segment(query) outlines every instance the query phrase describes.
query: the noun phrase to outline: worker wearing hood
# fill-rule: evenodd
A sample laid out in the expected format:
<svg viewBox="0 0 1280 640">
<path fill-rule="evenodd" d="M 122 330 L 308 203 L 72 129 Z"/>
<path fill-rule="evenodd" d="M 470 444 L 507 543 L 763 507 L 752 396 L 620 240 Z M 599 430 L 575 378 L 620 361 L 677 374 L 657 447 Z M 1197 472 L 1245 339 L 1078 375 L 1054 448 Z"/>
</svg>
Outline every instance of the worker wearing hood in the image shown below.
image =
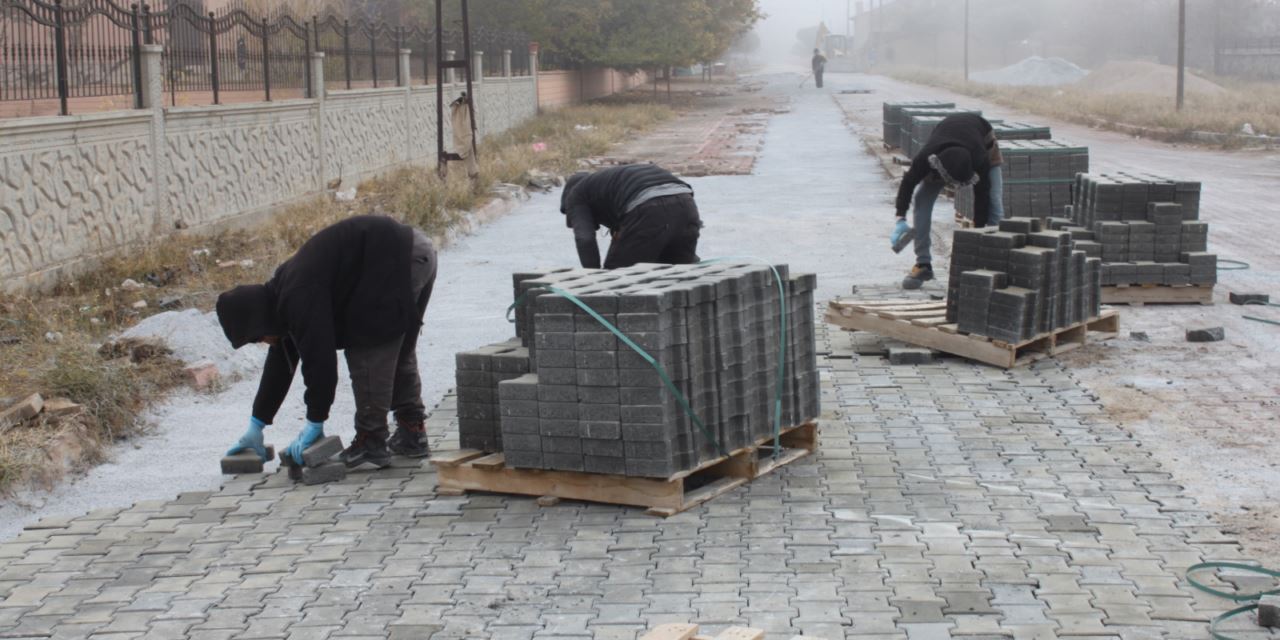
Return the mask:
<svg viewBox="0 0 1280 640">
<path fill-rule="evenodd" d="M 270 345 L 247 432 L 227 454 L 251 449 L 265 459 L 262 430 L 273 422 L 300 366 L 305 387 L 306 427 L 284 453 L 301 464 L 301 452 L 324 435 L 324 423 L 329 419 L 338 381 L 337 350 L 345 350 L 356 403 L 356 438 L 341 457 L 351 468 L 367 462 L 381 467 L 389 464 L 388 444 L 395 453 L 417 457 L 426 456 L 424 429 L 425 414 L 416 357 L 416 343 L 436 274 L 436 254 L 429 239 L 420 231 L 384 216 L 360 216 L 343 220 L 316 233 L 262 285 L 241 285 L 219 296 L 215 310 L 225 335 L 235 349 L 254 342 Z M 398 427 L 395 435 L 388 439 L 387 412 L 394 411 Z"/>
<path fill-rule="evenodd" d="M 901 285 L 906 289 L 917 289 L 934 277 L 931 262 L 931 221 L 933 206 L 944 187 L 973 188 L 975 226 L 997 225 L 1003 217 L 1003 182 L 1001 168 L 1002 159 L 992 124 L 977 114 L 958 114 L 946 117 L 939 123 L 926 144 L 914 158 L 902 181 L 896 200 L 896 219 L 891 241 L 895 244 L 912 229 L 906 223 L 906 211 L 915 203 L 913 214 L 916 263 Z"/>
</svg>

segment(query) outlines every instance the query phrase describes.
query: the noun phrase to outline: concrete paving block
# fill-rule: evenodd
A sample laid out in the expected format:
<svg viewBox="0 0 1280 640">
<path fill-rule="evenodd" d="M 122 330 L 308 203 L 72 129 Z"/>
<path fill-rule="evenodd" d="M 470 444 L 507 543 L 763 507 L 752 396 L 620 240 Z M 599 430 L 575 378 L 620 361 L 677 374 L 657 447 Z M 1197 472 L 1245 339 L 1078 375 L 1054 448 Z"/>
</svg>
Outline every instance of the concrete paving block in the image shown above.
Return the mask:
<svg viewBox="0 0 1280 640">
<path fill-rule="evenodd" d="M 244 451 L 229 456 L 225 456 L 220 460 L 221 469 L 221 473 L 225 475 L 236 475 L 243 474 L 262 473 L 264 469 L 264 462 L 254 451 Z"/>
<path fill-rule="evenodd" d="M 342 452 L 344 448 L 339 436 L 327 436 L 317 441 L 303 451 L 302 455 L 303 459 L 302 462 L 304 466 L 313 468 L 320 466 L 330 459 Z"/>
<path fill-rule="evenodd" d="M 1263 627 L 1273 628 L 1280 627 L 1280 595 L 1271 594 L 1263 596 L 1258 600 L 1257 617 L 1258 624 Z"/>
<path fill-rule="evenodd" d="M 333 461 L 324 463 L 314 467 L 301 467 L 301 478 L 303 483 L 307 485 L 312 485 L 340 481 L 346 478 L 347 472 L 347 468 L 345 464 L 339 461 Z"/>
<path fill-rule="evenodd" d="M 889 362 L 893 365 L 925 365 L 933 363 L 933 353 L 930 349 L 907 348 L 890 348 L 888 351 Z"/>
<path fill-rule="evenodd" d="M 1217 342 L 1225 339 L 1225 331 L 1223 327 L 1209 327 L 1205 328 L 1186 329 L 1186 340 L 1189 342 L 1195 342 L 1199 343 L 1206 342 Z"/>
<path fill-rule="evenodd" d="M 1246 305 L 1255 304 L 1264 305 L 1269 304 L 1269 294 L 1253 293 L 1241 293 L 1233 291 L 1229 293 L 1229 300 L 1232 304 L 1241 305 Z"/>
</svg>

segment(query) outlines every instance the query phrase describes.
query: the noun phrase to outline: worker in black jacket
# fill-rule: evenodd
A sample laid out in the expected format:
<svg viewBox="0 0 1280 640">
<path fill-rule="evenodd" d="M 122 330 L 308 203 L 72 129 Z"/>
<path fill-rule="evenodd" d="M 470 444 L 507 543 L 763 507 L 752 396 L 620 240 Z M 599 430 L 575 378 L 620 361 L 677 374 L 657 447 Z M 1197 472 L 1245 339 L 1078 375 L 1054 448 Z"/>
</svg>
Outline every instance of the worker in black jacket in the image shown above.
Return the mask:
<svg viewBox="0 0 1280 640">
<path fill-rule="evenodd" d="M 976 114 L 958 114 L 946 117 L 939 123 L 926 144 L 914 158 L 902 181 L 896 200 L 896 221 L 891 240 L 894 245 L 910 230 L 905 217 L 914 195 L 914 240 L 916 263 L 902 284 L 904 289 L 917 289 L 934 277 L 931 262 L 931 220 L 933 207 L 944 186 L 959 188 L 973 186 L 975 226 L 997 225 L 1003 217 L 1003 186 L 1000 149 L 991 123 Z"/>
<path fill-rule="evenodd" d="M 609 228 L 613 238 L 603 265 L 605 269 L 621 268 L 640 263 L 689 264 L 700 261 L 696 251 L 702 225 L 690 185 L 655 165 L 635 164 L 607 168 L 592 173 L 584 172 L 573 175 L 567 180 L 562 194 L 561 211 L 566 217 L 566 225 L 573 230 L 581 264 L 587 268 L 601 268 L 601 263 L 596 234 L 601 227 Z"/>
<path fill-rule="evenodd" d="M 340 457 L 351 468 L 367 462 L 382 468 L 389 465 L 387 412 L 394 411 L 398 430 L 389 440 L 391 452 L 412 457 L 426 457 L 425 415 L 416 356 L 417 340 L 436 276 L 437 260 L 431 241 L 420 231 L 384 216 L 360 216 L 343 220 L 316 233 L 262 285 L 243 285 L 220 295 L 215 308 L 224 333 L 235 349 L 252 342 L 270 345 L 247 432 L 227 454 L 251 449 L 266 459 L 262 429 L 271 424 L 287 394 L 299 364 L 305 385 L 306 427 L 282 454 L 301 464 L 301 452 L 323 436 L 338 382 L 337 350 L 345 350 L 356 406 L 356 438 Z"/>
<path fill-rule="evenodd" d="M 825 67 L 828 61 L 818 48 L 814 48 L 813 55 L 811 62 L 811 67 L 815 82 L 815 87 L 821 89 L 824 85 L 824 79 Z"/>
</svg>

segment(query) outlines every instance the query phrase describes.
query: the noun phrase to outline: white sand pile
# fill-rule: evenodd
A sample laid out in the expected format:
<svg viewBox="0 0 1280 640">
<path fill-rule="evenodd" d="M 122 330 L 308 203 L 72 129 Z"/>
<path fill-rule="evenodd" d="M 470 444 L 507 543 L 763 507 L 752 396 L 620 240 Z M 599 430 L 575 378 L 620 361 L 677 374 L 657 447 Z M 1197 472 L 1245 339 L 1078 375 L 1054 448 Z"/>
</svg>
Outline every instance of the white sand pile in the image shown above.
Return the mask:
<svg viewBox="0 0 1280 640">
<path fill-rule="evenodd" d="M 1176 92 L 1177 67 L 1142 61 L 1113 61 L 1105 64 L 1080 81 L 1077 86 L 1092 92 L 1105 94 L 1130 93 L 1171 96 Z M 1226 89 L 1217 84 L 1187 72 L 1185 89 L 1187 93 L 1196 93 L 1210 95 L 1218 95 L 1227 93 Z"/>
<path fill-rule="evenodd" d="M 224 378 L 234 379 L 256 371 L 261 367 L 265 357 L 265 347 L 257 345 L 248 345 L 239 350 L 234 350 L 226 338 L 213 312 L 203 313 L 195 309 L 165 312 L 147 318 L 121 334 L 120 338 L 151 339 L 162 341 L 174 352 L 174 357 L 188 364 L 209 361 L 217 365 L 220 375 Z"/>
<path fill-rule="evenodd" d="M 1005 68 L 975 73 L 971 77 L 974 81 L 991 84 L 1013 86 L 1055 86 L 1075 83 L 1088 75 L 1088 71 L 1062 58 L 1054 57 L 1048 58 L 1033 56 Z"/>
</svg>

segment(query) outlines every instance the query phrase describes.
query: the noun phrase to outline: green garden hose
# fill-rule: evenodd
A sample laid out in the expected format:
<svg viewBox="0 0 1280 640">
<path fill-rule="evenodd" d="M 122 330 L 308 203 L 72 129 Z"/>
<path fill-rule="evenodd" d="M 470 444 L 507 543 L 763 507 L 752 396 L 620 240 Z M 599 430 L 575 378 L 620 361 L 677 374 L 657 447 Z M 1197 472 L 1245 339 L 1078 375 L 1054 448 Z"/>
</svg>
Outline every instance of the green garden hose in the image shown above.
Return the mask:
<svg viewBox="0 0 1280 640">
<path fill-rule="evenodd" d="M 1235 640 L 1218 630 L 1218 625 L 1233 617 L 1255 610 L 1258 606 L 1257 601 L 1264 595 L 1280 594 L 1280 588 L 1252 594 L 1240 594 L 1218 590 L 1199 582 L 1194 576 L 1196 572 L 1212 569 L 1232 569 L 1280 579 L 1280 572 L 1256 566 L 1230 562 L 1206 562 L 1193 565 L 1186 570 L 1186 578 L 1193 587 L 1203 592 L 1235 602 L 1250 603 L 1230 610 L 1216 617 L 1211 621 L 1209 629 L 1211 636 L 1216 640 Z"/>
</svg>

